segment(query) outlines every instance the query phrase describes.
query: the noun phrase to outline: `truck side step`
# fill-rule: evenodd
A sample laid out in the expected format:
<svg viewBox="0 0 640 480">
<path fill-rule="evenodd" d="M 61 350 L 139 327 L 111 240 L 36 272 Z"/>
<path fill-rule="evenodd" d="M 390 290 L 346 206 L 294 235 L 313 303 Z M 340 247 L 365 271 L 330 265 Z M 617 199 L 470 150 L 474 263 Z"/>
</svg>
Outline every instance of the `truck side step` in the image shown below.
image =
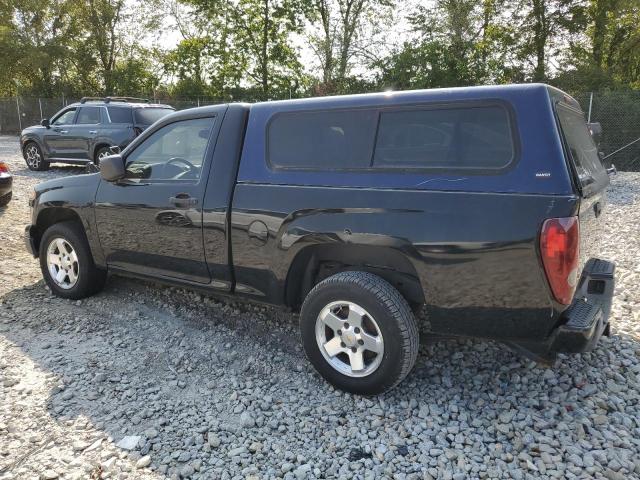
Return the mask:
<svg viewBox="0 0 640 480">
<path fill-rule="evenodd" d="M 583 301 L 579 301 L 572 306 L 568 313 L 568 321 L 563 326 L 564 329 L 574 331 L 590 331 L 598 321 L 602 319 L 603 313 L 602 308 L 600 304 Z"/>
</svg>

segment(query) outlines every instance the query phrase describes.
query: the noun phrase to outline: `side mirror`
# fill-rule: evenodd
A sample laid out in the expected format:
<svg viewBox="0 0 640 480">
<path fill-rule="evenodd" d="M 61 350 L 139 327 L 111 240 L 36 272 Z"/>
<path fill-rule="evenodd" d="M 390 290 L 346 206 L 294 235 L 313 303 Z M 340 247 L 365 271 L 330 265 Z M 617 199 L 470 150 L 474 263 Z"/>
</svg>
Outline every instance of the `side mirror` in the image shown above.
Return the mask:
<svg viewBox="0 0 640 480">
<path fill-rule="evenodd" d="M 105 180 L 110 182 L 114 182 L 124 177 L 125 173 L 124 160 L 120 155 L 111 155 L 101 159 L 100 164 L 100 171 L 101 177 Z"/>
<path fill-rule="evenodd" d="M 587 126 L 592 136 L 598 136 L 602 134 L 603 130 L 601 124 L 598 122 L 590 122 L 592 123 L 587 123 Z"/>
<path fill-rule="evenodd" d="M 109 147 L 109 149 L 111 153 L 116 155 L 121 153 L 121 148 L 118 146 L 117 145 Z"/>
<path fill-rule="evenodd" d="M 40 124 L 45 127 L 48 128 L 50 127 L 50 122 L 48 118 L 45 118 L 41 120 Z"/>
</svg>

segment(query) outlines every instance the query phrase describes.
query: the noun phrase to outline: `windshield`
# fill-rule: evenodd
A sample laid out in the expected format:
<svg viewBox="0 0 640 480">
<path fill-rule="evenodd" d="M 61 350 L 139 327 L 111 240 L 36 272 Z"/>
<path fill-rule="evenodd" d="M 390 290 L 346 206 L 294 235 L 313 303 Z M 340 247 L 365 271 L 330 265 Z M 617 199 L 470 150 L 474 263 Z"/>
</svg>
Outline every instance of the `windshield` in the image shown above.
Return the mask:
<svg viewBox="0 0 640 480">
<path fill-rule="evenodd" d="M 147 125 L 151 125 L 156 121 L 169 114 L 173 112 L 174 110 L 170 108 L 152 107 L 148 107 L 146 108 L 138 108 L 134 109 L 135 123 L 140 124 Z"/>
<path fill-rule="evenodd" d="M 596 187 L 605 186 L 608 182 L 608 176 L 598 154 L 597 148 L 588 129 L 583 115 L 579 112 L 562 104 L 558 104 L 557 112 L 563 134 L 570 152 L 570 158 L 576 170 L 581 186 L 585 187 L 594 183 Z"/>
</svg>

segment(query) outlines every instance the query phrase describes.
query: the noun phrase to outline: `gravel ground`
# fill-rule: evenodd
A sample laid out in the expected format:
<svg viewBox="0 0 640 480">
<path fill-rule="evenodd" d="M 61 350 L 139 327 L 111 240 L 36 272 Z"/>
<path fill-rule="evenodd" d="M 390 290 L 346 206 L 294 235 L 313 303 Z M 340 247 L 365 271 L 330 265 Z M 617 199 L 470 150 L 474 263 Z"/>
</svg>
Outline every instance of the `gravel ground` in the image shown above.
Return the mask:
<svg viewBox="0 0 640 480">
<path fill-rule="evenodd" d="M 0 158 L 9 162 L 15 175 L 14 199 L 0 216 L 0 479 L 195 478 L 219 479 L 278 478 L 396 478 L 400 479 L 533 478 L 640 478 L 640 174 L 620 173 L 611 186 L 603 257 L 617 262 L 617 283 L 611 333 L 593 353 L 560 358 L 552 369 L 544 369 L 492 342 L 452 340 L 424 345 L 412 374 L 393 392 L 374 398 L 355 397 L 332 389 L 314 373 L 299 346 L 296 318 L 273 309 L 223 301 L 181 290 L 112 277 L 103 293 L 79 303 L 52 297 L 42 282 L 37 262 L 26 253 L 22 240 L 23 226 L 29 222 L 27 199 L 31 186 L 45 179 L 81 173 L 79 168 L 63 167 L 44 172 L 28 172 L 13 137 L 0 137 Z"/>
</svg>

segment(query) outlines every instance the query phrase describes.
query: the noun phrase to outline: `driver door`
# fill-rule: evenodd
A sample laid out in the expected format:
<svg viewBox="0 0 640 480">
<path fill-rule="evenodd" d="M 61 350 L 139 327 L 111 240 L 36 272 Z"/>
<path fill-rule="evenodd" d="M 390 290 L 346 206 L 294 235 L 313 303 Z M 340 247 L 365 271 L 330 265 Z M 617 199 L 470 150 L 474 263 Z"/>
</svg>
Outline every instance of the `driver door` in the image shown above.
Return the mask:
<svg viewBox="0 0 640 480">
<path fill-rule="evenodd" d="M 50 127 L 45 130 L 43 141 L 49 158 L 73 158 L 73 140 L 70 135 L 70 131 L 73 126 L 74 121 L 77 111 L 76 107 L 70 107 L 60 112 L 52 119 Z"/>
<path fill-rule="evenodd" d="M 96 196 L 95 212 L 98 235 L 109 267 L 157 277 L 168 277 L 200 283 L 210 283 L 210 276 L 204 256 L 202 225 L 202 201 L 218 129 L 216 115 L 176 121 L 159 128 L 125 156 L 126 177 L 118 182 L 101 181 Z"/>
</svg>

